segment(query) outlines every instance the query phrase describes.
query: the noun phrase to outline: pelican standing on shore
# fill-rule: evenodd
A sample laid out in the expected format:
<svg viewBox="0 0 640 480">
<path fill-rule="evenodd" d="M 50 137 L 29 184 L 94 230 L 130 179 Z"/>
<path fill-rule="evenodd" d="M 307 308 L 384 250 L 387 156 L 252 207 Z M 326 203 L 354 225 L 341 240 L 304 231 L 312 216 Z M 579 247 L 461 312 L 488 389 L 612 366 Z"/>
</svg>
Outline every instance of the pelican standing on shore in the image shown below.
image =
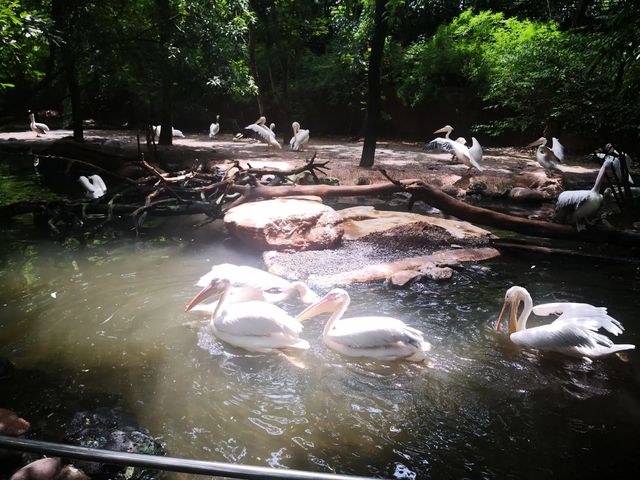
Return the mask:
<svg viewBox="0 0 640 480">
<path fill-rule="evenodd" d="M 269 353 L 282 349 L 309 349 L 309 344 L 306 340 L 299 338 L 302 328 L 302 324 L 275 305 L 260 301 L 251 301 L 229 304 L 227 299 L 232 287 L 229 279 L 214 278 L 211 282 L 200 291 L 186 306 L 185 312 L 190 310 L 207 297 L 213 296 L 218 298 L 217 306 L 211 316 L 211 327 L 215 336 L 227 343 L 249 351 L 265 353 Z"/>
<path fill-rule="evenodd" d="M 589 219 L 597 213 L 601 206 L 603 201 L 603 196 L 600 192 L 601 185 L 607 168 L 611 168 L 612 159 L 610 158 L 604 161 L 597 175 L 594 185 L 591 190 L 568 190 L 561 193 L 558 197 L 556 204 L 556 220 L 562 223 L 575 223 L 577 231 L 586 229 L 585 223 L 588 223 Z"/>
<path fill-rule="evenodd" d="M 272 146 L 281 150 L 282 147 L 277 140 L 274 133 L 273 128 L 276 128 L 274 123 L 271 128 L 266 126 L 266 117 L 260 116 L 256 122 L 247 126 L 239 133 L 234 137 L 234 141 L 237 141 L 243 138 L 252 138 L 266 144 L 268 148 Z"/>
<path fill-rule="evenodd" d="M 601 329 L 618 336 L 624 329 L 619 321 L 609 316 L 605 307 L 597 307 L 584 303 L 558 302 L 534 306 L 531 296 L 525 288 L 518 286 L 513 286 L 506 291 L 504 303 L 495 326 L 498 332 L 504 315 L 509 308 L 508 331 L 512 342 L 520 346 L 560 353 L 571 356 L 590 359 L 603 357 L 619 351 L 634 349 L 636 345 L 628 344 L 615 344 L 605 335 L 597 332 Z M 540 316 L 559 315 L 552 323 L 527 329 L 527 322 L 531 313 Z M 524 303 L 523 311 L 517 316 L 520 303 Z"/>
<path fill-rule="evenodd" d="M 448 137 L 453 129 L 450 125 L 447 125 L 437 130 L 433 134 L 442 133 L 446 133 L 444 138 L 438 137 L 429 142 L 425 147 L 426 150 L 439 150 L 451 154 L 459 161 L 468 167 L 468 172 L 474 168 L 479 171 L 485 170 L 480 165 L 483 155 L 482 149 L 476 138 L 472 136 L 472 146 L 467 148 L 465 139 L 461 137 L 454 141 Z"/>
<path fill-rule="evenodd" d="M 301 321 L 326 312 L 332 312 L 331 316 L 327 321 L 323 330 L 323 341 L 330 348 L 344 355 L 354 357 L 369 357 L 387 360 L 395 360 L 400 359 L 412 361 L 423 361 L 431 347 L 429 343 L 425 341 L 423 333 L 418 330 L 408 326 L 400 320 L 392 317 L 374 316 L 341 319 L 351 301 L 349 295 L 345 290 L 337 288 L 332 290 L 314 304 L 308 307 L 296 317 Z"/>
<path fill-rule="evenodd" d="M 216 115 L 216 122 L 212 123 L 211 124 L 209 128 L 209 137 L 212 138 L 219 133 L 220 129 L 220 125 L 219 120 L 220 115 Z"/>
<path fill-rule="evenodd" d="M 50 130 L 48 126 L 46 124 L 37 122 L 35 121 L 35 117 L 33 113 L 29 111 L 30 125 L 30 129 L 35 132 L 37 137 L 40 137 L 40 135 L 46 135 Z"/>
<path fill-rule="evenodd" d="M 297 151 L 303 151 L 304 145 L 309 142 L 310 135 L 310 131 L 307 129 L 301 129 L 299 122 L 293 122 L 292 124 L 293 136 L 290 141 L 290 146 L 292 150 Z"/>
<path fill-rule="evenodd" d="M 563 162 L 564 158 L 564 148 L 563 146 L 556 137 L 552 137 L 552 144 L 551 148 L 547 147 L 547 139 L 544 137 L 540 137 L 539 139 L 527 145 L 527 148 L 537 146 L 536 153 L 536 158 L 539 164 L 544 168 L 550 170 L 560 170 L 559 165 L 558 164 Z"/>
</svg>

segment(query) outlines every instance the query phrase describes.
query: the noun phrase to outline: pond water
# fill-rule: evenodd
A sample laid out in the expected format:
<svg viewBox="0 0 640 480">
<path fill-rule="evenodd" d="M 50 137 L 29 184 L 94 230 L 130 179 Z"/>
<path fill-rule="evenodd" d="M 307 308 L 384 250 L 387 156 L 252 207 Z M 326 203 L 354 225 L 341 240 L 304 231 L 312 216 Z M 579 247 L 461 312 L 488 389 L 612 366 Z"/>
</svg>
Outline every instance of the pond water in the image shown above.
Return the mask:
<svg viewBox="0 0 640 480">
<path fill-rule="evenodd" d="M 165 443 L 168 456 L 389 478 L 491 478 L 628 477 L 640 467 L 637 445 L 640 420 L 640 357 L 634 350 L 625 362 L 615 357 L 593 363 L 516 348 L 493 329 L 506 289 L 515 283 L 528 288 L 536 303 L 566 300 L 604 305 L 627 328 L 618 342 L 640 344 L 640 326 L 636 312 L 640 290 L 640 270 L 636 264 L 616 264 L 551 256 L 509 255 L 457 271 L 452 282 L 416 284 L 406 289 L 394 289 L 380 283 L 349 287 L 352 314 L 383 314 L 396 316 L 424 332 L 432 345 L 431 365 L 351 360 L 325 348 L 320 341 L 323 320 L 306 321 L 303 335 L 313 347 L 299 356 L 302 368 L 280 356 L 247 353 L 216 341 L 204 329 L 184 324 L 198 318 L 196 313 L 183 314 L 184 305 L 197 292 L 194 282 L 214 264 L 226 262 L 260 266 L 260 257 L 227 241 L 217 222 L 196 231 L 191 227 L 202 219 L 193 217 L 157 224 L 138 239 L 127 229 L 104 229 L 82 242 L 57 240 L 31 226 L 28 217 L 3 224 L 0 240 L 0 356 L 12 361 L 22 374 L 0 381 L 0 407 L 13 409 L 29 420 L 41 439 L 57 441 L 74 412 L 102 406 L 120 406 Z M 294 314 L 303 306 L 293 301 L 284 307 Z M 0 170 L 4 182 L 11 182 L 14 171 Z"/>
</svg>

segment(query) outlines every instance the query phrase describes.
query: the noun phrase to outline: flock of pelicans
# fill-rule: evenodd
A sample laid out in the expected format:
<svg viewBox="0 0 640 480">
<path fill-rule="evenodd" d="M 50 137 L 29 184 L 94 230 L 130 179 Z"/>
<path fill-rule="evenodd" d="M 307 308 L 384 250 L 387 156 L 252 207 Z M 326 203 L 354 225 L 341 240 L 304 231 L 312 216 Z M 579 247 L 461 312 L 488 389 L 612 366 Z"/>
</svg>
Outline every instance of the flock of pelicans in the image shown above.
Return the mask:
<svg viewBox="0 0 640 480">
<path fill-rule="evenodd" d="M 621 179 L 621 156 L 616 151 L 609 148 L 597 155 L 602 164 L 592 188 L 588 190 L 568 190 L 561 193 L 556 201 L 556 219 L 562 223 L 574 224 L 579 231 L 585 229 L 587 224 L 591 222 L 602 205 L 604 198 L 600 191 L 605 175 L 609 170 L 619 184 Z M 455 139 L 449 138 L 454 128 L 447 125 L 433 132 L 435 134 L 444 133 L 445 137 L 438 137 L 427 143 L 425 149 L 450 153 L 452 157 L 468 167 L 468 172 L 475 170 L 481 172 L 485 169 L 482 165 L 483 151 L 477 139 L 473 136 L 471 146 L 467 147 L 467 141 L 462 136 Z M 561 170 L 558 165 L 564 161 L 564 148 L 557 138 L 553 137 L 551 147 L 547 146 L 547 139 L 542 137 L 526 146 L 536 148 L 536 160 L 546 170 L 552 172 Z M 260 116 L 257 121 L 247 126 L 234 136 L 234 141 L 252 139 L 265 143 L 267 147 L 282 148 L 274 133 L 275 124 L 266 125 L 266 117 Z M 303 151 L 304 147 L 309 141 L 311 131 L 301 128 L 299 122 L 293 122 L 290 146 L 293 151 Z M 102 186 L 82 176 L 79 180 L 85 189 L 89 198 L 98 198 L 107 191 L 101 178 Z M 47 125 L 35 121 L 34 114 L 30 112 L 30 128 L 39 136 L 46 133 L 50 130 Z M 209 137 L 214 138 L 220 131 L 220 116 L 216 115 L 216 121 L 209 126 Z M 160 135 L 161 126 L 152 126 L 152 133 L 156 138 Z M 184 138 L 183 132 L 172 127 L 172 136 Z M 623 155 L 628 168 L 632 159 L 627 155 Z M 629 175 L 629 184 L 634 182 Z"/>
<path fill-rule="evenodd" d="M 351 357 L 365 357 L 389 360 L 424 361 L 431 347 L 421 331 L 409 326 L 399 319 L 385 316 L 371 316 L 343 318 L 350 302 L 349 294 L 344 289 L 334 288 L 321 298 L 302 282 L 293 282 L 253 267 L 228 264 L 221 264 L 215 266 L 196 283 L 201 289 L 186 306 L 185 311 L 199 311 L 211 316 L 210 326 L 215 336 L 224 342 L 249 351 L 267 353 L 290 349 L 306 350 L 310 348 L 309 342 L 300 337 L 303 327 L 303 321 L 324 313 L 331 313 L 323 329 L 322 338 L 325 345 L 340 354 Z M 624 331 L 621 323 L 607 314 L 607 309 L 583 303 L 558 302 L 533 306 L 532 298 L 524 287 L 514 286 L 507 290 L 503 307 L 494 328 L 499 331 L 505 314 L 509 309 L 508 330 L 512 342 L 523 347 L 556 352 L 580 358 L 592 359 L 635 348 L 633 344 L 614 344 L 600 329 L 617 336 Z M 294 318 L 275 304 L 296 295 L 308 306 Z M 558 315 L 550 324 L 527 328 L 527 322 L 532 312 L 539 316 Z M 213 303 L 202 303 L 209 298 L 213 299 Z M 521 303 L 524 308 L 518 316 Z"/>
</svg>

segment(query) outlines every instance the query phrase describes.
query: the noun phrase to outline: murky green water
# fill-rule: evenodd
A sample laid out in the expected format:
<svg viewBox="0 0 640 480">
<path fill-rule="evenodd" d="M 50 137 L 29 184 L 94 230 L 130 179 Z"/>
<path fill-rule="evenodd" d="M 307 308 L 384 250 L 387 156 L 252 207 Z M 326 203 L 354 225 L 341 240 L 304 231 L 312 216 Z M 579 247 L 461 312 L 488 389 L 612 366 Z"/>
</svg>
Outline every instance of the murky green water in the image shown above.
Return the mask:
<svg viewBox="0 0 640 480">
<path fill-rule="evenodd" d="M 312 342 L 312 349 L 300 356 L 309 368 L 298 368 L 279 356 L 251 354 L 221 344 L 201 330 L 183 325 L 198 316 L 182 313 L 186 303 L 197 290 L 193 283 L 215 263 L 228 262 L 260 266 L 259 258 L 228 243 L 216 223 L 196 232 L 190 226 L 200 220 L 192 217 L 159 226 L 138 240 L 127 232 L 105 231 L 83 243 L 55 241 L 23 220 L 2 225 L 0 264 L 0 356 L 10 359 L 22 373 L 0 381 L 0 407 L 13 409 L 29 420 L 41 439 L 56 440 L 75 411 L 102 406 L 120 406 L 166 443 L 168 455 L 255 465 L 400 478 L 527 478 L 628 477 L 640 467 L 637 448 L 640 415 L 640 357 L 633 351 L 627 363 L 615 358 L 590 363 L 517 349 L 492 329 L 506 289 L 514 283 L 528 287 L 536 302 L 568 300 L 604 305 L 627 327 L 620 342 L 640 344 L 637 310 L 640 286 L 638 265 L 617 265 L 549 256 L 509 256 L 463 269 L 449 283 L 424 283 L 402 291 L 379 284 L 350 287 L 353 314 L 379 313 L 397 316 L 425 332 L 433 346 L 433 368 L 412 364 L 387 364 L 343 358 L 320 343 L 322 321 L 309 321 L 302 336 Z M 293 302 L 285 307 L 294 314 L 303 307 Z"/>
</svg>

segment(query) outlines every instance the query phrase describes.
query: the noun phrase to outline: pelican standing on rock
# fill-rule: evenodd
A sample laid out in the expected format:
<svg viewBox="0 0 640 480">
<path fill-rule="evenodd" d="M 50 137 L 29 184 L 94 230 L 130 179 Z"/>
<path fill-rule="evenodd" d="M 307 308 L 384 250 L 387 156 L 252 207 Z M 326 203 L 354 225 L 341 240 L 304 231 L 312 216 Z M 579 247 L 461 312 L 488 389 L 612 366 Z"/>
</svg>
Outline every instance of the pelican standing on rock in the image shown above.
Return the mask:
<svg viewBox="0 0 640 480">
<path fill-rule="evenodd" d="M 281 277 L 253 267 L 226 263 L 213 266 L 210 271 L 201 277 L 195 285 L 205 289 L 213 280 L 226 279 L 232 284 L 227 297 L 227 303 L 236 303 L 253 300 L 258 300 L 270 303 L 278 303 L 290 299 L 296 294 L 304 304 L 308 305 L 318 300 L 318 295 L 309 288 L 304 282 L 298 281 L 291 282 Z M 190 309 L 207 313 L 213 312 L 217 306 L 216 302 L 210 304 L 200 303 Z"/>
<path fill-rule="evenodd" d="M 240 348 L 250 351 L 268 353 L 283 349 L 309 349 L 309 344 L 306 340 L 299 338 L 302 328 L 301 323 L 278 307 L 270 303 L 258 301 L 250 301 L 231 304 L 227 304 L 227 298 L 232 287 L 231 282 L 227 279 L 215 278 L 194 297 L 185 308 L 185 312 L 189 311 L 196 305 L 209 296 L 219 297 L 218 304 L 211 317 L 211 327 L 216 337 L 225 342 Z"/>
<path fill-rule="evenodd" d="M 560 170 L 559 165 L 564 159 L 564 148 L 563 146 L 556 137 L 552 137 L 552 144 L 551 148 L 547 147 L 547 139 L 544 137 L 540 137 L 539 139 L 527 145 L 527 148 L 537 146 L 536 153 L 536 158 L 539 164 L 544 168 L 550 170 Z"/>
<path fill-rule="evenodd" d="M 290 146 L 292 150 L 297 151 L 303 151 L 304 145 L 309 142 L 310 132 L 308 129 L 301 129 L 299 122 L 293 122 L 292 124 L 293 136 L 290 141 Z"/>
<path fill-rule="evenodd" d="M 211 124 L 209 128 L 209 137 L 212 138 L 219 133 L 220 130 L 219 115 L 216 115 L 216 122 L 212 123 Z"/>
<path fill-rule="evenodd" d="M 37 137 L 40 137 L 40 135 L 46 135 L 50 130 L 48 126 L 46 124 L 37 122 L 35 121 L 35 117 L 33 113 L 29 111 L 30 125 L 30 129 L 35 132 Z"/>
<path fill-rule="evenodd" d="M 88 177 L 84 176 L 80 176 L 78 179 L 79 183 L 83 186 L 86 192 L 86 196 L 90 198 L 95 199 L 102 197 L 107 192 L 107 187 L 105 183 L 99 175 L 95 174 Z"/>
<path fill-rule="evenodd" d="M 597 307 L 584 303 L 559 302 L 538 305 L 534 307 L 531 295 L 524 287 L 514 286 L 507 290 L 503 306 L 495 326 L 499 332 L 503 316 L 508 308 L 510 309 L 508 327 L 511 341 L 520 346 L 556 352 L 576 357 L 591 359 L 605 356 L 620 351 L 634 349 L 636 345 L 628 344 L 615 344 L 605 335 L 597 332 L 602 329 L 614 335 L 622 333 L 624 329 L 619 321 L 609 316 L 605 307 Z M 544 316 L 555 314 L 559 315 L 552 323 L 527 329 L 527 322 L 532 311 L 535 315 Z M 520 316 L 516 318 L 519 306 L 524 301 L 524 306 Z"/>
<path fill-rule="evenodd" d="M 482 149 L 476 138 L 472 136 L 472 145 L 470 148 L 466 146 L 466 140 L 462 137 L 454 141 L 448 137 L 453 129 L 450 125 L 447 125 L 437 130 L 433 134 L 442 133 L 446 133 L 444 138 L 437 137 L 425 145 L 425 150 L 431 150 L 433 149 L 443 151 L 451 154 L 459 161 L 468 167 L 470 172 L 474 168 L 479 171 L 485 170 L 480 165 L 483 155 Z"/>
<path fill-rule="evenodd" d="M 577 231 L 585 230 L 586 226 L 582 223 L 587 223 L 591 217 L 597 213 L 601 206 L 603 201 L 603 196 L 600 192 L 601 185 L 607 168 L 611 168 L 612 159 L 608 159 L 603 162 L 596 179 L 594 185 L 591 190 L 570 190 L 562 192 L 558 197 L 556 204 L 556 219 L 562 223 L 575 223 Z"/>
<path fill-rule="evenodd" d="M 341 319 L 350 302 L 350 297 L 345 290 L 337 288 L 332 290 L 314 304 L 308 307 L 296 317 L 300 321 L 307 319 L 326 312 L 333 312 L 323 330 L 323 341 L 330 348 L 344 355 L 354 357 L 370 357 L 388 360 L 402 359 L 412 361 L 423 361 L 431 347 L 424 339 L 423 333 L 418 330 L 408 326 L 400 320 L 392 317 L 374 316 Z"/>
</svg>

